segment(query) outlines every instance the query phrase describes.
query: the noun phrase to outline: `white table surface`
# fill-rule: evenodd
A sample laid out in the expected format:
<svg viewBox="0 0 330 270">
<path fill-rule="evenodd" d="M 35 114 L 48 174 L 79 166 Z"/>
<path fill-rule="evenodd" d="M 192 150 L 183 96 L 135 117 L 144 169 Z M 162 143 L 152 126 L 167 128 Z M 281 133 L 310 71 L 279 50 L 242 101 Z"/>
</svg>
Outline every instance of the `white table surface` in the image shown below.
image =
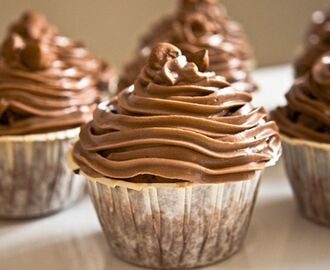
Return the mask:
<svg viewBox="0 0 330 270">
<path fill-rule="evenodd" d="M 245 243 L 241 251 L 228 260 L 219 264 L 203 269 L 212 270 L 325 270 L 330 270 L 330 229 L 312 223 L 302 218 L 297 211 L 294 202 L 291 191 L 283 170 L 282 161 L 274 167 L 266 170 L 261 187 L 255 211 Z M 130 270 L 141 269 L 120 261 L 112 255 L 104 239 L 94 210 L 88 198 L 67 210 L 49 217 L 24 222 L 0 221 L 0 270 L 114 270 Z M 285 66 L 268 69 L 264 69 L 256 72 L 255 77 L 261 86 L 261 90 L 256 99 L 256 103 L 263 102 L 268 109 L 284 102 L 282 95 L 286 92 L 291 83 L 290 68 Z"/>
</svg>

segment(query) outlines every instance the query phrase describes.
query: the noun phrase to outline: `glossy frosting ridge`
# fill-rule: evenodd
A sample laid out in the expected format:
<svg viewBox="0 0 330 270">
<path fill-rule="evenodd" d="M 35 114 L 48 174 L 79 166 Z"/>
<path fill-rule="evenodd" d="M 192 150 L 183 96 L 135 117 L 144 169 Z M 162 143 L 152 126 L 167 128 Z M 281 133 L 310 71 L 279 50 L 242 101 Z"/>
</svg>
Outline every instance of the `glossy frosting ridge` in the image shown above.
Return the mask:
<svg viewBox="0 0 330 270">
<path fill-rule="evenodd" d="M 208 63 L 208 54 L 206 50 L 200 51 L 190 57 L 195 61 L 190 63 L 177 47 L 166 43 L 160 43 L 153 50 L 146 65 L 133 86 L 124 90 L 115 98 L 109 102 L 100 104 L 95 111 L 93 120 L 82 128 L 79 141 L 74 147 L 73 158 L 83 172 L 92 177 L 105 177 L 135 182 L 145 181 L 156 182 L 168 182 L 187 181 L 197 183 L 214 183 L 250 179 L 254 176 L 256 171 L 261 170 L 278 158 L 280 151 L 280 141 L 276 124 L 268 119 L 265 111 L 262 107 L 254 108 L 250 103 L 252 97 L 249 93 L 235 90 L 221 77 L 212 72 L 206 72 Z"/>
<path fill-rule="evenodd" d="M 321 56 L 313 66 L 310 72 L 296 80 L 291 89 L 286 96 L 288 104 L 284 107 L 279 108 L 272 113 L 273 117 L 276 121 L 282 133 L 290 137 L 324 143 L 330 143 L 330 51 Z"/>
<path fill-rule="evenodd" d="M 132 84 L 138 75 L 137 70 L 140 70 L 146 62 L 152 47 L 159 42 L 168 42 L 173 44 L 180 48 L 187 57 L 191 54 L 203 49 L 208 49 L 210 58 L 209 70 L 214 71 L 219 75 L 223 76 L 231 83 L 238 83 L 233 86 L 245 91 L 254 91 L 257 87 L 252 81 L 249 74 L 251 68 L 249 65 L 254 57 L 253 52 L 249 44 L 240 24 L 227 17 L 225 9 L 217 1 L 205 0 L 181 0 L 177 13 L 173 16 L 168 16 L 162 20 L 151 29 L 150 34 L 143 38 L 136 56 L 127 63 L 124 68 L 121 77 L 119 85 L 120 90 L 125 88 Z"/>
<path fill-rule="evenodd" d="M 0 70 L 0 136 L 9 135 L 21 135 L 57 131 L 80 126 L 90 120 L 96 103 L 99 99 L 99 94 L 95 87 L 97 83 L 95 77 L 96 72 L 99 68 L 100 63 L 88 53 L 85 48 L 68 38 L 59 35 L 56 28 L 48 23 L 42 15 L 31 11 L 24 14 L 16 23 L 11 26 L 1 47 Z"/>
</svg>

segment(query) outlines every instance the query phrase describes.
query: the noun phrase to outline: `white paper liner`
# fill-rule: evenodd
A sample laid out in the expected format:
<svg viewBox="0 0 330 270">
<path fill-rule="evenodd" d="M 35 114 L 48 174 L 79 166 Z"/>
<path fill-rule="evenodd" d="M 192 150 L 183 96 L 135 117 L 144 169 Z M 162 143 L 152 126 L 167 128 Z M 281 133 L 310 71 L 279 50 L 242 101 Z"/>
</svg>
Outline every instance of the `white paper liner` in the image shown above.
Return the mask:
<svg viewBox="0 0 330 270">
<path fill-rule="evenodd" d="M 58 211 L 82 197 L 85 191 L 85 177 L 74 174 L 66 165 L 65 156 L 68 149 L 72 141 L 76 138 L 79 133 L 79 128 L 69 130 L 44 134 L 29 135 L 23 136 L 12 136 L 0 137 L 0 217 L 9 218 L 27 218 L 36 217 Z"/>
<path fill-rule="evenodd" d="M 133 184 L 126 182 L 107 179 L 89 179 L 88 183 L 89 191 L 91 197 L 107 240 L 114 253 L 122 259 L 131 263 L 145 267 L 163 269 L 178 269 L 199 267 L 217 262 L 227 258 L 239 250 L 247 231 L 255 201 L 261 172 L 256 172 L 255 178 L 251 180 L 216 184 L 191 184 L 187 186 L 181 186 L 177 183 L 171 184 Z"/>
<path fill-rule="evenodd" d="M 328 144 L 314 142 L 303 140 L 289 138 L 285 136 L 282 136 L 286 170 L 299 208 L 303 215 L 315 222 L 318 223 L 330 226 L 330 145 Z"/>
</svg>

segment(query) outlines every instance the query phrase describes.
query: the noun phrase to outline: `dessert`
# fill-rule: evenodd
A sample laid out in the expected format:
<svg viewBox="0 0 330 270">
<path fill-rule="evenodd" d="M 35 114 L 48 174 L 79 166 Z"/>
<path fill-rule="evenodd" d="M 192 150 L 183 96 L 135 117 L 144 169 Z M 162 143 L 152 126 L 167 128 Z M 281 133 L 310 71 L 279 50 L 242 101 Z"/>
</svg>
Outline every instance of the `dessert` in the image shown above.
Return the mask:
<svg viewBox="0 0 330 270">
<path fill-rule="evenodd" d="M 276 124 L 268 119 L 266 112 L 262 107 L 254 108 L 250 103 L 252 98 L 249 93 L 235 90 L 221 77 L 212 72 L 204 72 L 208 67 L 208 52 L 204 50 L 191 55 L 193 62 L 189 62 L 177 47 L 167 43 L 159 43 L 152 51 L 147 63 L 139 75 L 134 85 L 120 92 L 118 96 L 110 101 L 100 104 L 94 113 L 93 120 L 82 127 L 79 140 L 73 148 L 71 166 L 75 172 L 88 176 L 89 190 L 106 238 L 115 254 L 126 261 L 146 267 L 165 269 L 177 269 L 197 267 L 213 263 L 226 258 L 238 251 L 246 233 L 255 200 L 261 171 L 267 166 L 273 165 L 281 153 L 279 136 Z"/>
<path fill-rule="evenodd" d="M 207 49 L 209 52 L 209 70 L 213 71 L 222 76 L 238 90 L 250 92 L 256 91 L 256 86 L 252 81 L 250 77 L 250 71 L 247 64 L 250 57 L 249 46 L 243 38 L 239 25 L 235 22 L 224 19 L 217 19 L 210 17 L 208 13 L 195 12 L 188 14 L 181 19 L 180 22 L 174 23 L 172 40 L 174 45 L 178 46 L 189 59 L 191 54 L 202 49 Z"/>
<path fill-rule="evenodd" d="M 10 27 L 9 31 L 12 35 L 16 34 L 25 39 L 26 38 L 31 40 L 36 39 L 43 38 L 57 51 L 59 59 L 64 59 L 68 65 L 79 68 L 81 72 L 88 73 L 93 77 L 94 83 L 103 96 L 108 96 L 110 91 L 114 91 L 116 80 L 116 75 L 110 64 L 102 60 L 95 58 L 85 47 L 82 42 L 76 41 L 60 34 L 55 26 L 49 24 L 43 15 L 35 11 L 28 11 L 23 14 L 19 21 L 18 21 Z M 6 51 L 2 53 L 16 54 L 14 52 Z M 9 56 L 5 55 L 6 59 Z"/>
<path fill-rule="evenodd" d="M 310 71 L 313 65 L 318 59 L 322 54 L 330 50 L 330 9 L 326 11 L 317 11 L 313 13 L 312 18 L 312 22 L 309 30 L 306 36 L 305 46 L 295 62 L 295 76 L 298 77 L 302 76 Z"/>
<path fill-rule="evenodd" d="M 120 78 L 118 90 L 122 90 L 133 83 L 142 67 L 146 62 L 152 47 L 158 42 L 170 42 L 178 47 L 189 57 L 189 55 L 203 49 L 208 49 L 210 58 L 209 70 L 214 71 L 219 75 L 223 76 L 239 90 L 251 92 L 256 90 L 256 86 L 252 81 L 249 74 L 253 67 L 253 52 L 240 25 L 227 17 L 224 8 L 215 1 L 211 0 L 182 0 L 175 15 L 167 18 L 163 20 L 152 29 L 149 35 L 143 39 L 138 51 L 137 55 L 124 66 L 123 73 Z"/>
<path fill-rule="evenodd" d="M 11 26 L 1 47 L 0 68 L 0 185 L 0 216 L 8 218 L 26 218 L 35 217 L 55 212 L 74 202 L 84 194 L 85 186 L 82 177 L 73 174 L 65 164 L 65 154 L 70 143 L 75 139 L 79 132 L 79 127 L 90 120 L 97 103 L 100 99 L 100 93 L 95 87 L 100 82 L 96 71 L 102 67 L 84 48 L 65 37 L 59 36 L 55 27 L 49 25 L 43 16 L 35 12 L 26 12 L 16 23 Z"/>
<path fill-rule="evenodd" d="M 272 114 L 274 119 L 278 124 L 283 138 L 284 150 L 284 155 L 286 162 L 286 170 L 301 212 L 308 218 L 316 222 L 330 226 L 330 184 L 329 180 L 330 168 L 330 70 L 330 50 L 320 57 L 313 66 L 310 72 L 296 80 L 290 91 L 287 95 L 288 106 L 277 108 Z"/>
</svg>

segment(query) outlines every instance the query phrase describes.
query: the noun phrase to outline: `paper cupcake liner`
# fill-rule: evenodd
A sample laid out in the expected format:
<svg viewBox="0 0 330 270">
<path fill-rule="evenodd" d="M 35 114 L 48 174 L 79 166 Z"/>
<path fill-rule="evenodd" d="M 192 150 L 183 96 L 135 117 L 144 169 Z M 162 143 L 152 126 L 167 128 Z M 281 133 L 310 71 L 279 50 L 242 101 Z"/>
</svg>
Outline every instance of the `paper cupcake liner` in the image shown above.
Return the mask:
<svg viewBox="0 0 330 270">
<path fill-rule="evenodd" d="M 41 216 L 55 212 L 63 208 L 81 198 L 85 191 L 85 182 L 83 176 L 75 175 L 67 166 L 65 160 L 65 156 L 69 146 L 79 133 L 79 129 L 73 129 L 65 131 L 43 134 L 20 136 L 12 136 L 0 137 L 0 217 L 7 218 L 29 218 Z"/>
<path fill-rule="evenodd" d="M 106 238 L 115 255 L 123 260 L 143 267 L 163 269 L 175 269 L 192 268 L 212 264 L 227 258 L 239 250 L 247 231 L 255 201 L 261 172 L 257 172 L 253 180 L 216 184 L 192 184 L 186 185 L 178 184 L 135 184 L 107 179 L 88 179 L 89 192 L 96 210 Z"/>
<path fill-rule="evenodd" d="M 291 139 L 283 136 L 283 146 L 286 170 L 300 210 L 306 217 L 314 222 L 330 226 L 330 144 L 325 144 L 312 142 L 301 140 Z"/>
</svg>

